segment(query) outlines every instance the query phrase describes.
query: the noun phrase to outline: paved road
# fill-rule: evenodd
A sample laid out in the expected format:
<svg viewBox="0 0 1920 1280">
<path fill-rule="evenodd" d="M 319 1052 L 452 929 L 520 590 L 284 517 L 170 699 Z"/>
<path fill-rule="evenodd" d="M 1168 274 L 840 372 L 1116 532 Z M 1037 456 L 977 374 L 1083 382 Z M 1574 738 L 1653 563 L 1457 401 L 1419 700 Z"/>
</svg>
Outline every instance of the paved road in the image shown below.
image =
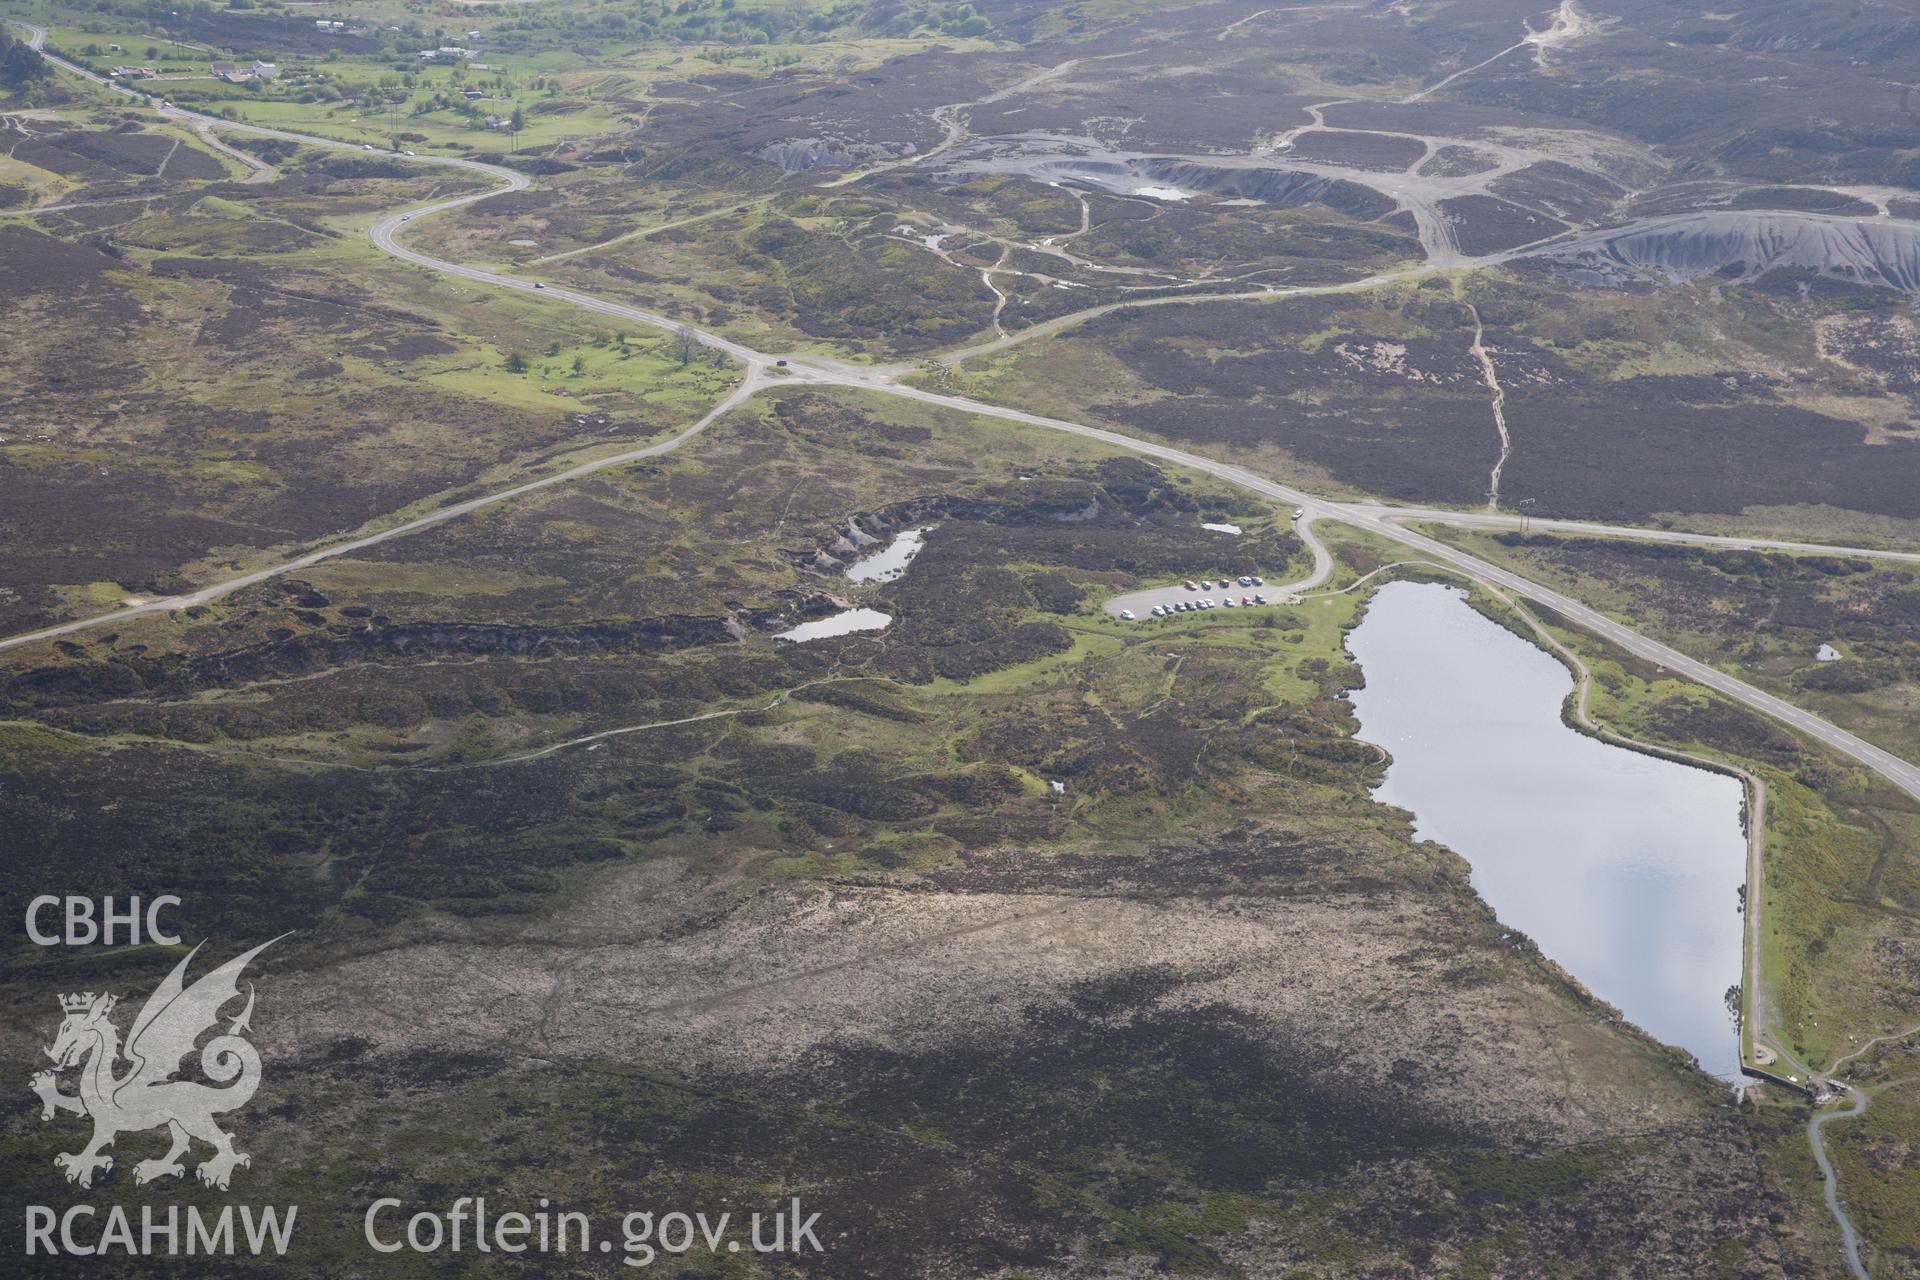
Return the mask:
<svg viewBox="0 0 1920 1280">
<path fill-rule="evenodd" d="M 1577 534 L 1745 550 L 1777 550 L 1802 554 L 1830 554 L 1892 560 L 1920 564 L 1920 552 L 1732 535 L 1713 535 L 1658 528 L 1610 525 L 1605 523 L 1521 515 L 1363 502 L 1348 505 L 1348 510 L 1363 512 L 1384 520 L 1436 523 L 1469 528 L 1502 529 L 1529 528 L 1534 531 Z"/>
<path fill-rule="evenodd" d="M 820 357 L 793 357 L 790 368 L 778 369 L 779 359 L 716 335 L 690 329 L 700 341 L 739 360 L 748 371 L 742 386 L 693 427 L 656 445 L 573 467 L 551 476 L 453 505 L 417 519 L 206 587 L 200 591 L 1 640 L 0 650 L 119 621 L 209 601 L 235 589 L 428 527 L 492 504 L 677 447 L 780 375 L 792 382 L 857 389 L 1094 439 L 1199 472 L 1282 504 L 1304 508 L 1308 519 L 1325 518 L 1355 524 L 1451 565 L 1468 576 L 1546 605 L 1574 624 L 1767 715 L 1875 771 L 1905 792 L 1920 800 L 1920 768 L 1779 698 L 1632 630 L 1582 603 L 1400 525 L 1408 510 L 1331 501 L 1273 481 L 1241 467 L 1113 431 L 911 387 L 897 381 L 900 370 L 860 367 Z M 493 286 L 533 292 L 534 282 L 432 257 L 396 243 L 395 232 L 405 221 L 529 185 L 526 175 L 486 162 L 439 156 L 406 157 L 413 163 L 461 168 L 495 177 L 502 185 L 493 190 L 452 199 L 382 219 L 369 232 L 375 244 L 398 258 L 430 270 Z M 667 329 L 689 328 L 669 317 L 564 288 L 545 288 L 541 296 L 606 315 Z M 359 149 L 352 144 L 222 120 L 170 106 L 162 114 L 196 125 L 347 151 Z M 110 83 L 67 61 L 49 58 L 68 71 L 140 100 L 149 97 Z M 39 48 L 45 30 L 30 27 L 30 43 Z"/>
<path fill-rule="evenodd" d="M 1640 657 L 1648 659 L 1770 717 L 1873 770 L 1911 796 L 1920 799 L 1920 768 L 1806 711 L 1659 642 L 1644 637 L 1589 606 L 1435 540 L 1377 518 L 1347 516 L 1355 522 L 1414 547 L 1486 581 L 1492 582 L 1551 608 L 1575 624 Z"/>
<path fill-rule="evenodd" d="M 902 370 L 865 368 L 808 356 L 779 371 L 795 382 L 855 388 L 1087 437 L 1186 467 L 1284 504 L 1305 508 L 1305 521 L 1324 518 L 1352 523 L 1452 566 L 1468 576 L 1549 607 L 1563 617 L 1621 647 L 1776 719 L 1874 771 L 1910 795 L 1920 799 L 1920 769 L 1840 728 L 1695 659 L 1638 634 L 1580 602 L 1401 526 L 1402 519 L 1428 519 L 1463 525 L 1513 526 L 1517 518 L 1334 502 L 1274 482 L 1242 468 L 1115 432 L 904 386 L 894 380 Z M 691 330 L 702 343 L 731 355 L 747 368 L 743 384 L 696 424 L 667 441 L 568 469 L 547 477 L 453 505 L 414 520 L 176 597 L 0 641 L 2 649 L 212 600 L 241 587 L 450 520 L 490 505 L 675 448 L 768 385 L 780 361 L 714 334 Z M 527 177 L 504 167 L 449 156 L 408 158 L 420 164 L 465 168 L 500 179 L 501 187 L 389 216 L 370 229 L 374 243 L 399 259 L 442 273 L 497 287 L 534 291 L 534 282 L 433 258 L 396 243 L 395 231 L 411 219 L 528 186 Z M 1559 530 L 1734 547 L 1814 551 L 1920 560 L 1920 554 L 1633 529 L 1569 521 L 1533 522 Z M 1857 1234 L 1838 1202 L 1838 1182 L 1818 1134 L 1827 1121 L 1865 1110 L 1866 1096 L 1857 1091 L 1852 1111 L 1822 1113 L 1810 1123 L 1810 1140 L 1826 1181 L 1826 1202 L 1842 1229 L 1848 1264 L 1859 1280 L 1867 1277 L 1859 1258 Z M 561 288 L 545 288 L 543 296 L 606 315 L 667 329 L 687 327 L 666 316 Z M 355 150 L 354 144 L 220 120 L 177 108 L 164 108 L 161 113 L 203 129 L 218 128 L 340 150 Z M 148 97 L 112 84 L 73 64 L 50 56 L 55 65 L 136 99 Z M 1338 292 L 1387 282 L 1388 276 L 1325 290 Z M 45 30 L 29 27 L 31 45 L 40 48 Z M 1316 538 L 1316 564 L 1330 564 Z M 989 343 L 965 356 L 1011 343 Z M 1395 275 L 1423 274 L 1430 266 Z"/>
</svg>

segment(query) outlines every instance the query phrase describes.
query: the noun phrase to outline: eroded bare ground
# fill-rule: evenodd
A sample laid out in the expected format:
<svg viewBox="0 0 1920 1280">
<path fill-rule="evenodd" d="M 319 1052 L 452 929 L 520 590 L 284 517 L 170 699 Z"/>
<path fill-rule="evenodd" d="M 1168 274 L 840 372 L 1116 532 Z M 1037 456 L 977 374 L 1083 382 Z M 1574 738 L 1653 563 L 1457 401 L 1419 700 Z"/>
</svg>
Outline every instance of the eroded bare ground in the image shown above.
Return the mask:
<svg viewBox="0 0 1920 1280">
<path fill-rule="evenodd" d="M 1088 1230 L 1085 1212 L 1037 1213 L 992 1176 L 1070 1176 L 1115 1209 L 1165 1214 L 1165 1168 L 1198 1193 L 1229 1193 L 1272 1205 L 1303 1193 L 1347 1195 L 1415 1225 L 1413 1242 L 1359 1234 L 1366 1253 L 1426 1252 L 1425 1268 L 1445 1273 L 1491 1225 L 1474 1206 L 1435 1213 L 1483 1164 L 1522 1171 L 1590 1158 L 1604 1225 L 1546 1212 L 1527 1226 L 1528 1251 L 1568 1250 L 1597 1262 L 1644 1231 L 1674 1234 L 1653 1255 L 1679 1269 L 1706 1237 L 1765 1219 L 1764 1182 L 1707 1097 L 1674 1087 L 1622 1029 L 1574 999 L 1456 889 L 1435 902 L 1430 878 L 1458 871 L 1375 840 L 1329 844 L 1288 828 L 1241 828 L 1133 857 L 1081 852 L 1047 860 L 985 851 L 911 885 L 758 886 L 673 865 L 587 876 L 572 906 L 528 928 L 445 926 L 395 939 L 395 947 L 299 976 L 290 1004 L 305 1011 L 288 1038 L 314 1056 L 349 1041 L 365 1070 L 479 1054 L 510 1070 L 586 1061 L 647 1068 L 723 1093 L 806 1109 L 822 1122 L 900 1134 L 909 1126 L 988 1179 L 975 1204 L 926 1206 L 928 1236 L 1011 1218 L 975 1247 L 1016 1261 L 1008 1241 L 1026 1236 L 1032 1264 L 1059 1264 L 1065 1229 Z M 1314 1261 L 1313 1249 L 1256 1210 L 1249 1223 L 1203 1250 L 1258 1266 Z M 1639 1156 L 1651 1134 L 1727 1163 L 1645 1184 Z M 839 1274 L 884 1274 L 893 1250 L 856 1231 L 860 1261 Z M 916 1259 L 915 1275 L 958 1261 L 939 1246 Z M 828 1202 L 845 1214 L 862 1210 L 827 1187 Z M 1637 1062 L 1636 1067 L 1597 1073 L 1597 1060 Z M 1116 1273 L 1086 1262 L 1063 1271 Z"/>
<path fill-rule="evenodd" d="M 366 1190 L 439 1205 L 479 1187 L 590 1208 L 758 1208 L 795 1193 L 824 1215 L 831 1275 L 1837 1274 L 1790 1108 L 1751 1108 L 1615 1019 L 1486 913 L 1458 860 L 1367 799 L 1384 761 L 1352 736 L 1342 635 L 1361 594 L 1211 628 L 1119 631 L 1093 602 L 1204 565 L 1282 575 L 1300 551 L 1281 513 L 1093 447 L 821 392 L 768 395 L 686 451 L 194 609 L 21 652 L 0 679 L 0 820 L 17 876 L 193 892 L 204 927 L 234 939 L 290 929 L 255 1026 L 274 1069 L 249 1127 L 257 1198 L 303 1199 L 315 1246 L 353 1269 Z M 1117 19 L 1047 4 L 995 7 L 1014 50 L 929 49 L 853 76 L 674 72 L 638 134 L 547 150 L 537 186 L 411 229 L 423 249 L 535 268 L 775 348 L 937 358 L 1002 335 L 1009 344 L 946 375 L 973 391 L 1212 446 L 1319 487 L 1479 503 L 1497 470 L 1502 497 L 1611 516 L 1843 507 L 1892 524 L 1914 508 L 1911 158 L 1875 115 L 1907 46 L 1891 5 L 1770 0 L 1730 17 L 1651 3 L 1261 6 L 1237 1 Z M 700 412 L 725 378 L 618 335 L 372 271 L 353 219 L 430 191 L 411 171 L 274 150 L 275 180 L 247 183 L 190 139 L 66 129 L 21 116 L 3 140 L 74 172 L 78 200 L 2 237 L 22 370 L 11 412 L 57 403 L 10 458 L 19 491 L 0 606 L 31 622 L 169 583 L 182 566 L 323 534 Z M 49 963 L 22 948 L 4 971 L 8 1061 L 43 1044 Z M 864 588 L 838 576 L 862 538 L 934 524 L 907 576 Z M 853 602 L 887 609 L 887 631 L 794 647 L 771 632 Z M 1089 309 L 1218 292 L 1265 295 L 1259 303 L 1113 310 L 1066 342 L 1017 344 Z M 40 1157 L 7 1165 L 8 1213 L 60 1189 Z M 77 379 L 45 354 L 91 331 L 121 356 Z M 7 1094 L 5 1140 L 23 1147 L 40 1124 L 25 1094 Z M 232 353 L 275 395 L 261 410 L 221 372 Z M 138 955 L 92 971 L 117 991 L 149 980 Z M 1379 568 L 1377 548 L 1340 546 L 1342 581 Z M 1668 718 L 1729 723 L 1708 698 Z"/>
<path fill-rule="evenodd" d="M 20 878 L 179 884 L 220 939 L 296 930 L 273 954 L 254 1024 L 273 1070 L 242 1134 L 256 1153 L 249 1195 L 300 1201 L 311 1247 L 357 1257 L 364 1189 L 434 1204 L 482 1183 L 499 1198 L 548 1196 L 599 1214 L 680 1204 L 747 1211 L 797 1193 L 833 1232 L 828 1274 L 885 1277 L 1005 1273 L 1127 1276 L 1175 1265 L 1259 1277 L 1279 1267 L 1456 1275 L 1484 1260 L 1523 1275 L 1566 1261 L 1702 1274 L 1730 1251 L 1758 1275 L 1826 1265 L 1821 1224 L 1778 1160 L 1777 1111 L 1737 1111 L 1726 1089 L 1616 1020 L 1487 913 L 1457 860 L 1366 797 L 1385 761 L 1357 741 L 1342 692 L 1360 679 L 1339 644 L 1360 593 L 1218 628 L 1121 631 L 1094 611 L 1112 589 L 1202 562 L 1288 574 L 1306 560 L 1282 513 L 1106 450 L 848 395 L 795 390 L 739 413 L 682 455 L 213 604 L 189 620 L 151 619 L 8 668 L 4 830 Z M 772 641 L 760 624 L 831 593 L 893 613 L 888 630 L 805 646 Z M 10 959 L 0 1048 L 24 1061 L 42 1041 L 50 961 L 38 952 Z M 852 584 L 825 553 L 908 524 L 933 526 L 910 570 L 892 583 Z M 543 743 L 734 706 L 744 712 L 522 757 Z M 16 1161 L 2 1187 L 9 1202 L 41 1203 L 60 1172 Z M 125 953 L 83 980 L 129 992 L 148 979 L 144 953 Z M 10 1142 L 44 1134 L 24 1092 L 0 1116 Z M 1337 543 L 1342 581 L 1379 565 L 1366 544 Z"/>
<path fill-rule="evenodd" d="M 793 1190 L 835 1231 L 832 1274 L 880 1277 L 1026 1267 L 1030 1274 L 1130 1275 L 1172 1264 L 1257 1274 L 1342 1259 L 1442 1276 L 1495 1251 L 1512 1274 L 1552 1257 L 1602 1268 L 1626 1253 L 1671 1273 L 1690 1273 L 1718 1240 L 1741 1238 L 1750 1269 L 1812 1264 L 1791 1203 L 1714 1092 L 1677 1078 L 1661 1055 L 1572 991 L 1472 899 L 1450 854 L 1409 850 L 1398 832 L 1331 840 L 1304 824 L 1243 824 L 1132 854 L 982 850 L 905 881 L 767 882 L 672 862 L 580 874 L 541 918 L 523 923 L 420 921 L 388 936 L 309 950 L 275 981 L 278 1007 L 299 1012 L 262 1025 L 262 1039 L 286 1064 L 259 1148 L 348 1160 L 397 1104 L 461 1118 L 404 1165 L 388 1164 L 403 1195 L 457 1177 L 576 1187 L 568 1203 L 608 1207 L 695 1178 L 721 1206 Z M 570 1173 L 525 1171 L 514 1148 L 573 1149 Z M 392 1082 L 357 1096 L 334 1081 Z"/>
<path fill-rule="evenodd" d="M 1877 123 L 1907 110 L 1884 74 L 1899 61 L 1901 14 L 1885 3 L 1848 9 L 1814 0 L 1739 15 L 1681 13 L 1659 5 L 1457 5 L 1430 11 L 1333 4 L 1260 8 L 1248 0 L 1113 21 L 1020 8 L 1000 18 L 1029 41 L 1018 51 L 933 50 L 887 62 L 848 85 L 800 72 L 768 82 L 714 75 L 672 81 L 640 134 L 569 151 L 538 191 L 500 198 L 418 233 L 442 251 L 479 260 L 530 260 L 590 289 L 685 313 L 744 340 L 939 361 L 939 376 L 1012 358 L 966 391 L 1247 451 L 1300 480 L 1420 502 L 1483 503 L 1498 459 L 1507 496 L 1559 514 L 1639 519 L 1655 512 L 1710 512 L 1784 532 L 1812 528 L 1833 507 L 1904 519 L 1920 480 L 1911 391 L 1862 389 L 1840 359 L 1800 339 L 1823 315 L 1863 308 L 1897 315 L 1920 285 L 1920 237 L 1911 158 Z M 1397 309 L 1393 294 L 1471 267 L 1473 283 L 1520 302 L 1486 316 L 1496 382 L 1512 373 L 1506 440 L 1493 429 L 1492 396 L 1407 418 L 1406 387 L 1373 375 L 1354 387 L 1337 364 L 1302 374 L 1292 352 L 1255 353 L 1240 332 L 1293 328 L 1330 298 Z M 1800 20 L 1846 31 L 1850 58 L 1790 38 Z M 1226 390 L 1252 383 L 1285 390 L 1250 413 Z M 1713 445 L 1739 420 L 1739 466 L 1719 467 Z M 1339 336 L 1349 346 L 1404 336 L 1363 330 Z M 1232 300 L 1193 311 L 1156 304 L 1187 298 Z M 1197 331 L 1225 324 L 1237 335 L 1220 345 Z M 1474 347 L 1452 322 L 1438 341 Z"/>
<path fill-rule="evenodd" d="M 826 194 L 801 215 L 912 210 L 899 184 L 962 199 L 977 195 L 980 174 L 1018 175 L 1032 203 L 1063 187 L 1143 200 L 1149 209 L 1191 200 L 1212 216 L 1249 218 L 1246 207 L 1309 210 L 1309 221 L 1352 219 L 1415 235 L 1430 265 L 1490 264 L 1575 231 L 1685 210 L 1772 211 L 1777 220 L 1854 212 L 1887 218 L 1896 246 L 1872 253 L 1896 290 L 1913 286 L 1916 248 L 1898 173 L 1904 162 L 1872 128 L 1885 88 L 1872 69 L 1897 56 L 1898 38 L 1872 38 L 1886 4 L 1853 10 L 1866 58 L 1795 49 L 1789 60 L 1802 76 L 1791 94 L 1767 75 L 1749 25 L 1634 3 L 1601 15 L 1568 3 L 1546 20 L 1523 5 L 1452 6 L 1430 13 L 1341 4 L 1257 8 L 1250 3 L 1183 8 L 1116 24 L 1075 26 L 1037 6 L 1001 18 L 1031 40 L 1012 52 L 936 50 L 891 61 L 846 86 L 799 75 L 761 84 L 713 75 L 657 86 L 664 100 L 641 135 L 567 157 L 585 168 L 562 184 L 589 198 L 614 164 L 647 181 Z M 1082 244 L 1068 257 L 1052 236 L 977 208 L 974 217 L 934 228 L 1101 272 L 1129 265 Z M 1773 264 L 1722 235 L 1628 264 L 1642 271 L 1760 270 Z M 1247 279 L 1276 288 L 1303 281 L 1200 248 L 1202 259 L 1135 288 L 1188 289 Z M 1044 291 L 1097 283 L 1041 272 L 1012 304 L 973 319 L 989 329 L 1005 309 L 1017 328 L 1052 317 L 1067 303 Z M 1861 253 L 1828 239 L 1784 264 L 1859 279 Z M 1834 123 L 1817 141 L 1799 128 L 1811 96 Z M 1624 58 L 1644 69 L 1633 93 L 1619 92 L 1607 73 Z M 790 316 L 803 332 L 846 338 L 820 317 Z M 979 270 L 997 265 L 994 253 L 950 266 Z M 550 195 L 505 198 L 564 210 Z M 610 260 L 599 281 L 617 283 L 623 264 Z M 1113 300 L 1089 293 L 1071 301 L 1082 308 Z M 792 214 L 792 194 L 775 194 L 774 208 Z M 656 274 L 643 268 L 626 283 L 646 287 Z M 1785 6 L 1758 25 L 1785 24 Z"/>
</svg>

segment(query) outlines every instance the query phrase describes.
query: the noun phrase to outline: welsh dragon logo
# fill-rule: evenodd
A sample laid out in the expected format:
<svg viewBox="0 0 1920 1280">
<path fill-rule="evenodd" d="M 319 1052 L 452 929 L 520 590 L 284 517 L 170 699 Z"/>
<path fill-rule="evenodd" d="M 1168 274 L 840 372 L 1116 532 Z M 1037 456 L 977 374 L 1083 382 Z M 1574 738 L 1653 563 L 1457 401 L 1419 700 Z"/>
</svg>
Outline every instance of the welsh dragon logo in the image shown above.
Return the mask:
<svg viewBox="0 0 1920 1280">
<path fill-rule="evenodd" d="M 69 1181 L 90 1188 L 95 1172 L 111 1170 L 113 1159 L 102 1153 L 120 1133 L 166 1127 L 172 1146 L 162 1157 L 138 1161 L 134 1171 L 136 1184 L 185 1174 L 181 1160 L 195 1139 L 215 1149 L 195 1170 L 201 1183 L 226 1190 L 236 1166 L 249 1166 L 250 1156 L 235 1149 L 233 1136 L 217 1126 L 213 1117 L 242 1108 L 256 1092 L 261 1076 L 260 1054 L 243 1035 L 249 1031 L 255 996 L 249 983 L 245 1007 L 224 1030 L 198 1047 L 200 1036 L 219 1025 L 221 1009 L 239 997 L 238 980 L 249 963 L 277 938 L 242 954 L 186 987 L 183 976 L 200 947 L 181 960 L 141 1007 L 124 1042 L 111 1017 L 119 998 L 90 992 L 59 997 L 64 1019 L 47 1053 L 57 1067 L 33 1075 L 29 1088 L 41 1098 L 43 1122 L 64 1111 L 86 1115 L 95 1123 L 92 1139 L 81 1152 L 59 1154 L 53 1159 Z M 174 1078 L 197 1046 L 202 1073 L 216 1085 Z M 80 1067 L 78 1094 L 60 1092 L 57 1072 Z M 122 1060 L 130 1065 L 122 1074 L 115 1071 Z"/>
</svg>

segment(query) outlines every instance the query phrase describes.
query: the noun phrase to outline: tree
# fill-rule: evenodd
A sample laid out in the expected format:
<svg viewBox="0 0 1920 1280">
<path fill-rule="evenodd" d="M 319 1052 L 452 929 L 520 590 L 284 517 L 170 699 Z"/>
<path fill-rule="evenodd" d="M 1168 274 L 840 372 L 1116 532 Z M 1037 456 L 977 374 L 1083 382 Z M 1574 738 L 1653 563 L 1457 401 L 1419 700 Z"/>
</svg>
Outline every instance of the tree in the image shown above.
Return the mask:
<svg viewBox="0 0 1920 1280">
<path fill-rule="evenodd" d="M 572 371 L 575 376 L 579 376 L 583 374 L 586 368 L 586 362 L 583 355 L 576 354 L 572 362 Z"/>
<path fill-rule="evenodd" d="M 15 38 L 9 30 L 0 25 L 0 84 L 10 88 L 19 88 L 47 78 L 50 74 L 50 69 L 42 56 L 24 41 Z"/>
<path fill-rule="evenodd" d="M 673 333 L 673 353 L 682 366 L 688 365 L 699 348 L 700 344 L 697 336 L 691 328 L 680 326 Z"/>
<path fill-rule="evenodd" d="M 150 45 L 145 48 L 144 56 L 146 60 L 151 61 L 156 60 L 159 55 L 159 51 L 156 46 Z"/>
<path fill-rule="evenodd" d="M 505 367 L 508 372 L 515 374 L 524 374 L 528 368 L 526 359 L 520 352 L 510 352 L 505 361 Z"/>
</svg>

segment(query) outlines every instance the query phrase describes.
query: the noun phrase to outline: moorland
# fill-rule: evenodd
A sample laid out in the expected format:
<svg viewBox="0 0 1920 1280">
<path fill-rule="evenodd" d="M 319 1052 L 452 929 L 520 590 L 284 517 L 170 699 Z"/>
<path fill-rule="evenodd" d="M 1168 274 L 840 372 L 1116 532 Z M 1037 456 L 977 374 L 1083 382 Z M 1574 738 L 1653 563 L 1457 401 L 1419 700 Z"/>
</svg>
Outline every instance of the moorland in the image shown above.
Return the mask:
<svg viewBox="0 0 1920 1280">
<path fill-rule="evenodd" d="M 1911 569 L 1882 553 L 1920 549 L 1920 419 L 1912 302 L 1920 283 L 1920 161 L 1901 75 L 1920 29 L 1895 3 L 1767 0 L 1724 15 L 1667 4 L 1210 5 L 397 4 L 173 10 L 8 4 L 59 63 L 2 47 L 0 509 L 0 828 L 11 912 L 24 892 L 181 893 L 199 937 L 231 949 L 293 930 L 265 971 L 256 1033 L 274 1069 L 250 1118 L 252 1195 L 311 1204 L 311 1273 L 356 1270 L 364 1189 L 429 1202 L 466 1178 L 603 1212 L 688 1195 L 740 1209 L 802 1191 L 835 1230 L 829 1275 L 1847 1275 L 1794 1088 L 1729 1089 L 1613 1012 L 1485 908 L 1462 861 L 1369 797 L 1389 762 L 1355 735 L 1344 635 L 1388 576 L 1460 577 L 1373 512 L 1402 503 L 1472 563 L 1509 569 L 1912 763 Z M 1528 636 L 1535 621 L 1593 675 L 1592 712 L 1614 732 L 1745 770 L 1765 785 L 1763 962 L 1739 1006 L 1798 1068 L 1868 1090 L 1868 1111 L 1824 1130 L 1873 1275 L 1915 1275 L 1911 1022 L 1920 992 L 1920 803 L 1886 771 L 1470 573 L 1474 604 Z M 13 938 L 0 960 L 9 1053 L 32 1058 L 56 987 L 136 988 L 151 978 L 147 949 L 53 956 Z M 1204 567 L 1315 588 L 1294 605 L 1128 626 L 1101 602 Z M 9 1205 L 66 1196 L 31 1094 L 0 1108 Z M 905 574 L 863 584 L 845 565 L 905 528 L 929 530 Z M 860 605 L 887 613 L 885 629 L 795 645 L 779 632 Z M 1607 525 L 1584 536 L 1446 525 L 1446 512 Z M 1306 520 L 1217 470 L 1230 464 L 1329 505 Z M 1764 550 L 1755 539 L 1845 543 L 1848 554 Z M 1039 429 L 1024 412 L 1107 429 L 1106 439 Z M 1636 526 L 1728 542 L 1636 541 Z"/>
</svg>

